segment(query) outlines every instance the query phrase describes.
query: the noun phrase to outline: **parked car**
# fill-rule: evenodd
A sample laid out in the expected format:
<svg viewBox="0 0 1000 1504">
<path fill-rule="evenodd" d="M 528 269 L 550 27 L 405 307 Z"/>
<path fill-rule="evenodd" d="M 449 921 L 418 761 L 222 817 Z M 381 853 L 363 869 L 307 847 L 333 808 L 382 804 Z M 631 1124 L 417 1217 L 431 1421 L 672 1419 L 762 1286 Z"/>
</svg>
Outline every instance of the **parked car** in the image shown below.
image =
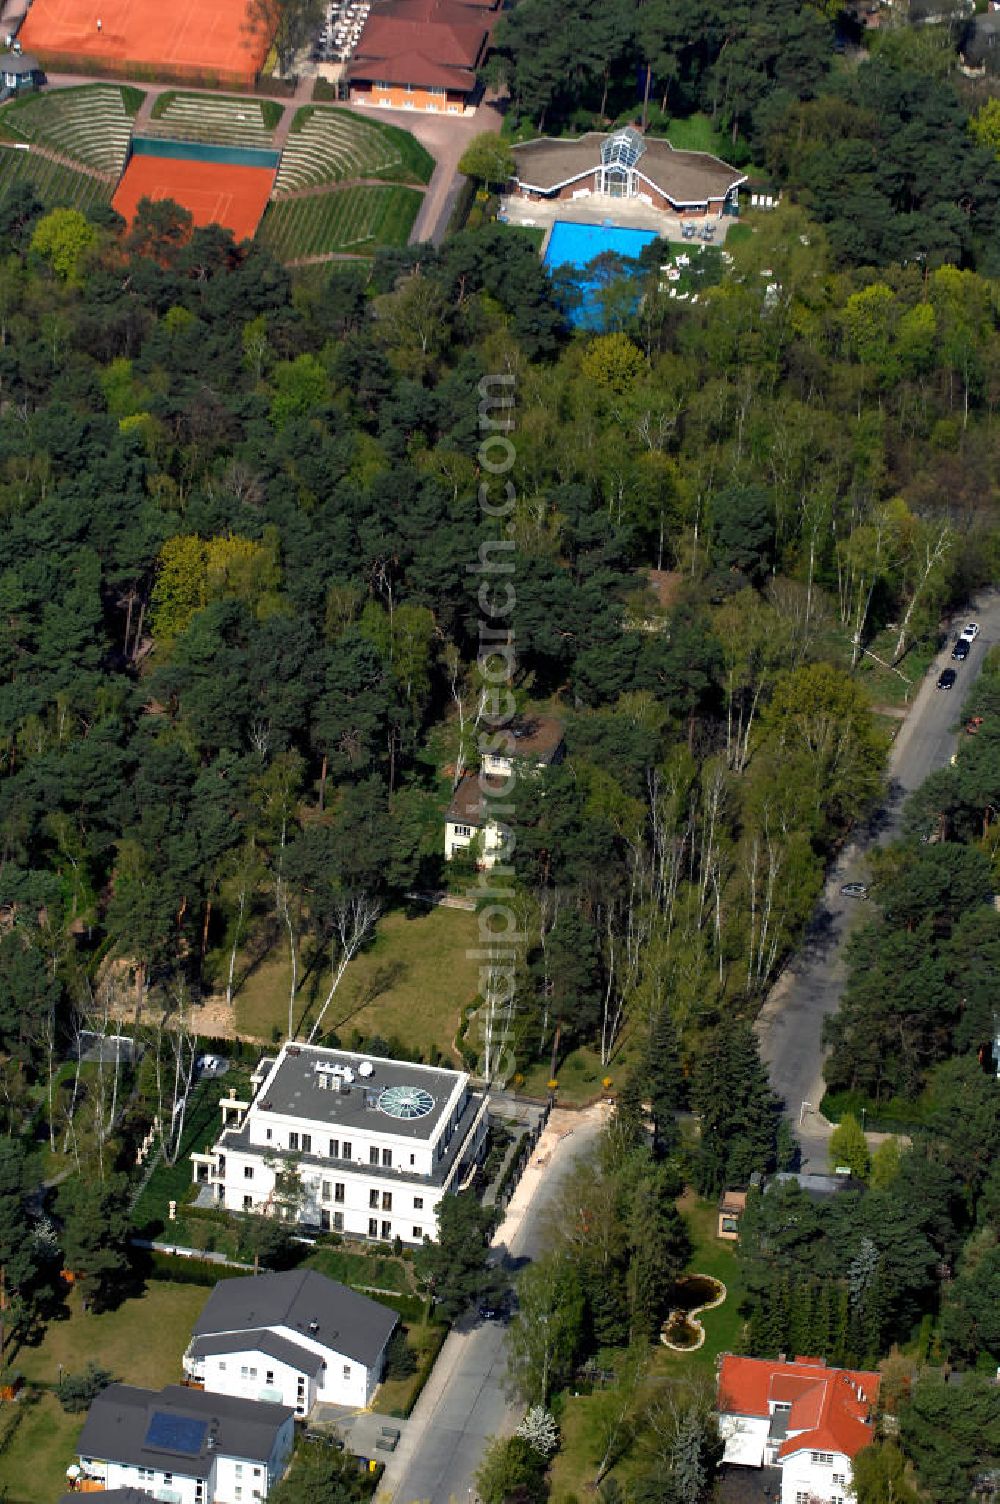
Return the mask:
<svg viewBox="0 0 1000 1504">
<path fill-rule="evenodd" d="M 844 896 L 861 899 L 867 899 L 869 891 L 867 885 L 859 882 L 849 882 L 841 886 L 840 892 Z"/>
<path fill-rule="evenodd" d="M 940 675 L 937 682 L 937 688 L 940 690 L 951 690 L 957 679 L 957 674 L 955 670 L 951 669 L 946 669 Z"/>
<path fill-rule="evenodd" d="M 969 622 L 964 628 L 960 635 L 962 639 L 970 643 L 976 639 L 980 632 L 980 627 L 978 623 L 974 622 Z"/>
</svg>

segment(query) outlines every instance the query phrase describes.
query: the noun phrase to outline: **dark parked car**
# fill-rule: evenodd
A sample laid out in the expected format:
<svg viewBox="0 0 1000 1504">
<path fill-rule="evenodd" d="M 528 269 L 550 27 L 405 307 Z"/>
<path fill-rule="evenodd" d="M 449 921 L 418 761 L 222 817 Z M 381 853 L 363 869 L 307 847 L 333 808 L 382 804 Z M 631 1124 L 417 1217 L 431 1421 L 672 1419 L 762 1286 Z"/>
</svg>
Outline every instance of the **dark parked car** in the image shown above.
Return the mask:
<svg viewBox="0 0 1000 1504">
<path fill-rule="evenodd" d="M 955 670 L 951 669 L 946 669 L 941 674 L 937 682 L 937 688 L 940 690 L 951 690 L 957 679 L 957 674 Z"/>
<path fill-rule="evenodd" d="M 868 889 L 865 884 L 858 882 L 850 882 L 842 885 L 840 892 L 844 896 L 861 899 L 866 899 L 868 896 Z"/>
<path fill-rule="evenodd" d="M 966 639 L 960 637 L 956 642 L 953 648 L 951 656 L 953 660 L 964 661 L 969 655 L 971 648 L 970 642 Z"/>
</svg>

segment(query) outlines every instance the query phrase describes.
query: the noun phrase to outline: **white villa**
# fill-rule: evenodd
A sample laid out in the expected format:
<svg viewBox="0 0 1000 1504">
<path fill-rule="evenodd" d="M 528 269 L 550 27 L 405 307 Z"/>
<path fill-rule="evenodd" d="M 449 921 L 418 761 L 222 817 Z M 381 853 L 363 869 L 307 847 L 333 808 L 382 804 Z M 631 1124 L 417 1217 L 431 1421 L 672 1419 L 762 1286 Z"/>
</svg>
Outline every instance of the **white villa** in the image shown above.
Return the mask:
<svg viewBox="0 0 1000 1504">
<path fill-rule="evenodd" d="M 724 1354 L 719 1365 L 717 1403 L 720 1438 L 725 1442 L 724 1464 L 779 1470 L 781 1504 L 854 1504 L 851 1465 L 855 1455 L 875 1439 L 874 1415 L 880 1383 L 879 1374 L 828 1368 L 822 1358 L 800 1357 L 793 1362 L 765 1360 Z"/>
<path fill-rule="evenodd" d="M 527 714 L 516 719 L 508 728 L 497 732 L 489 739 L 493 746 L 482 751 L 479 773 L 468 773 L 458 785 L 445 816 L 445 858 L 450 861 L 459 852 L 467 850 L 476 840 L 479 844 L 477 858 L 479 866 L 488 870 L 494 866 L 505 844 L 505 809 L 516 797 L 513 791 L 516 780 L 536 773 L 562 760 L 564 749 L 562 723 L 547 715 Z"/>
<path fill-rule="evenodd" d="M 234 1092 L 221 1100 L 222 1131 L 209 1153 L 192 1155 L 194 1181 L 211 1187 L 214 1201 L 232 1211 L 289 1215 L 278 1179 L 285 1171 L 295 1170 L 301 1182 L 292 1214 L 300 1225 L 377 1240 L 417 1245 L 437 1235 L 436 1210 L 443 1195 L 466 1185 L 483 1151 L 487 1128 L 488 1095 L 474 1090 L 468 1073 L 287 1042 L 276 1058 L 262 1059 L 254 1075 L 252 1101 L 237 1100 Z"/>
<path fill-rule="evenodd" d="M 308 1268 L 219 1281 L 198 1318 L 182 1363 L 187 1379 L 208 1392 L 286 1405 L 300 1417 L 308 1415 L 316 1401 L 359 1408 L 368 1407 L 381 1379 L 386 1348 L 399 1319 L 391 1309 Z"/>
</svg>

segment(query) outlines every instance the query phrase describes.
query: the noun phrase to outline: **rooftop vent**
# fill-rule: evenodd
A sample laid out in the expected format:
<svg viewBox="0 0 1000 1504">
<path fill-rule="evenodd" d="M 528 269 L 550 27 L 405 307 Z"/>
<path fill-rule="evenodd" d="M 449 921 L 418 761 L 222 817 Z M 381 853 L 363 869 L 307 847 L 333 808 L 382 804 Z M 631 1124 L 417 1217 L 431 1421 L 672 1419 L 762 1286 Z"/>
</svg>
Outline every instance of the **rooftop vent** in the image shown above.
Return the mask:
<svg viewBox="0 0 1000 1504">
<path fill-rule="evenodd" d="M 318 1320 L 314 1319 L 309 1322 L 308 1331 L 315 1336 L 319 1329 L 319 1325 Z"/>
<path fill-rule="evenodd" d="M 361 1078 L 366 1079 L 370 1078 L 374 1073 L 374 1067 L 371 1061 L 363 1060 L 358 1067 L 358 1074 Z"/>
</svg>

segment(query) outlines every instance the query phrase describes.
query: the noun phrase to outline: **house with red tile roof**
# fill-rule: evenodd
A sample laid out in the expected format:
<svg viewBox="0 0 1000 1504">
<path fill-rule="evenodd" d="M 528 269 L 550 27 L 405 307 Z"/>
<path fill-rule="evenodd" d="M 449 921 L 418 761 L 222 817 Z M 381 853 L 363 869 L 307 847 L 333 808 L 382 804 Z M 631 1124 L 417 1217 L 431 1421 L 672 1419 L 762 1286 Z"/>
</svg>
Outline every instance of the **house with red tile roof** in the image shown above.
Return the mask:
<svg viewBox="0 0 1000 1504">
<path fill-rule="evenodd" d="M 351 97 L 357 103 L 389 108 L 460 114 L 474 109 L 477 90 L 477 72 L 484 60 L 496 14 L 496 0 L 374 0 L 347 70 Z"/>
<path fill-rule="evenodd" d="M 822 1358 L 798 1357 L 792 1362 L 755 1359 L 724 1354 L 719 1365 L 717 1399 L 719 1430 L 725 1445 L 723 1462 L 738 1466 L 780 1469 L 780 1504 L 853 1504 L 852 1464 L 856 1454 L 875 1440 L 874 1416 L 880 1381 L 879 1374 L 830 1368 Z"/>
</svg>

